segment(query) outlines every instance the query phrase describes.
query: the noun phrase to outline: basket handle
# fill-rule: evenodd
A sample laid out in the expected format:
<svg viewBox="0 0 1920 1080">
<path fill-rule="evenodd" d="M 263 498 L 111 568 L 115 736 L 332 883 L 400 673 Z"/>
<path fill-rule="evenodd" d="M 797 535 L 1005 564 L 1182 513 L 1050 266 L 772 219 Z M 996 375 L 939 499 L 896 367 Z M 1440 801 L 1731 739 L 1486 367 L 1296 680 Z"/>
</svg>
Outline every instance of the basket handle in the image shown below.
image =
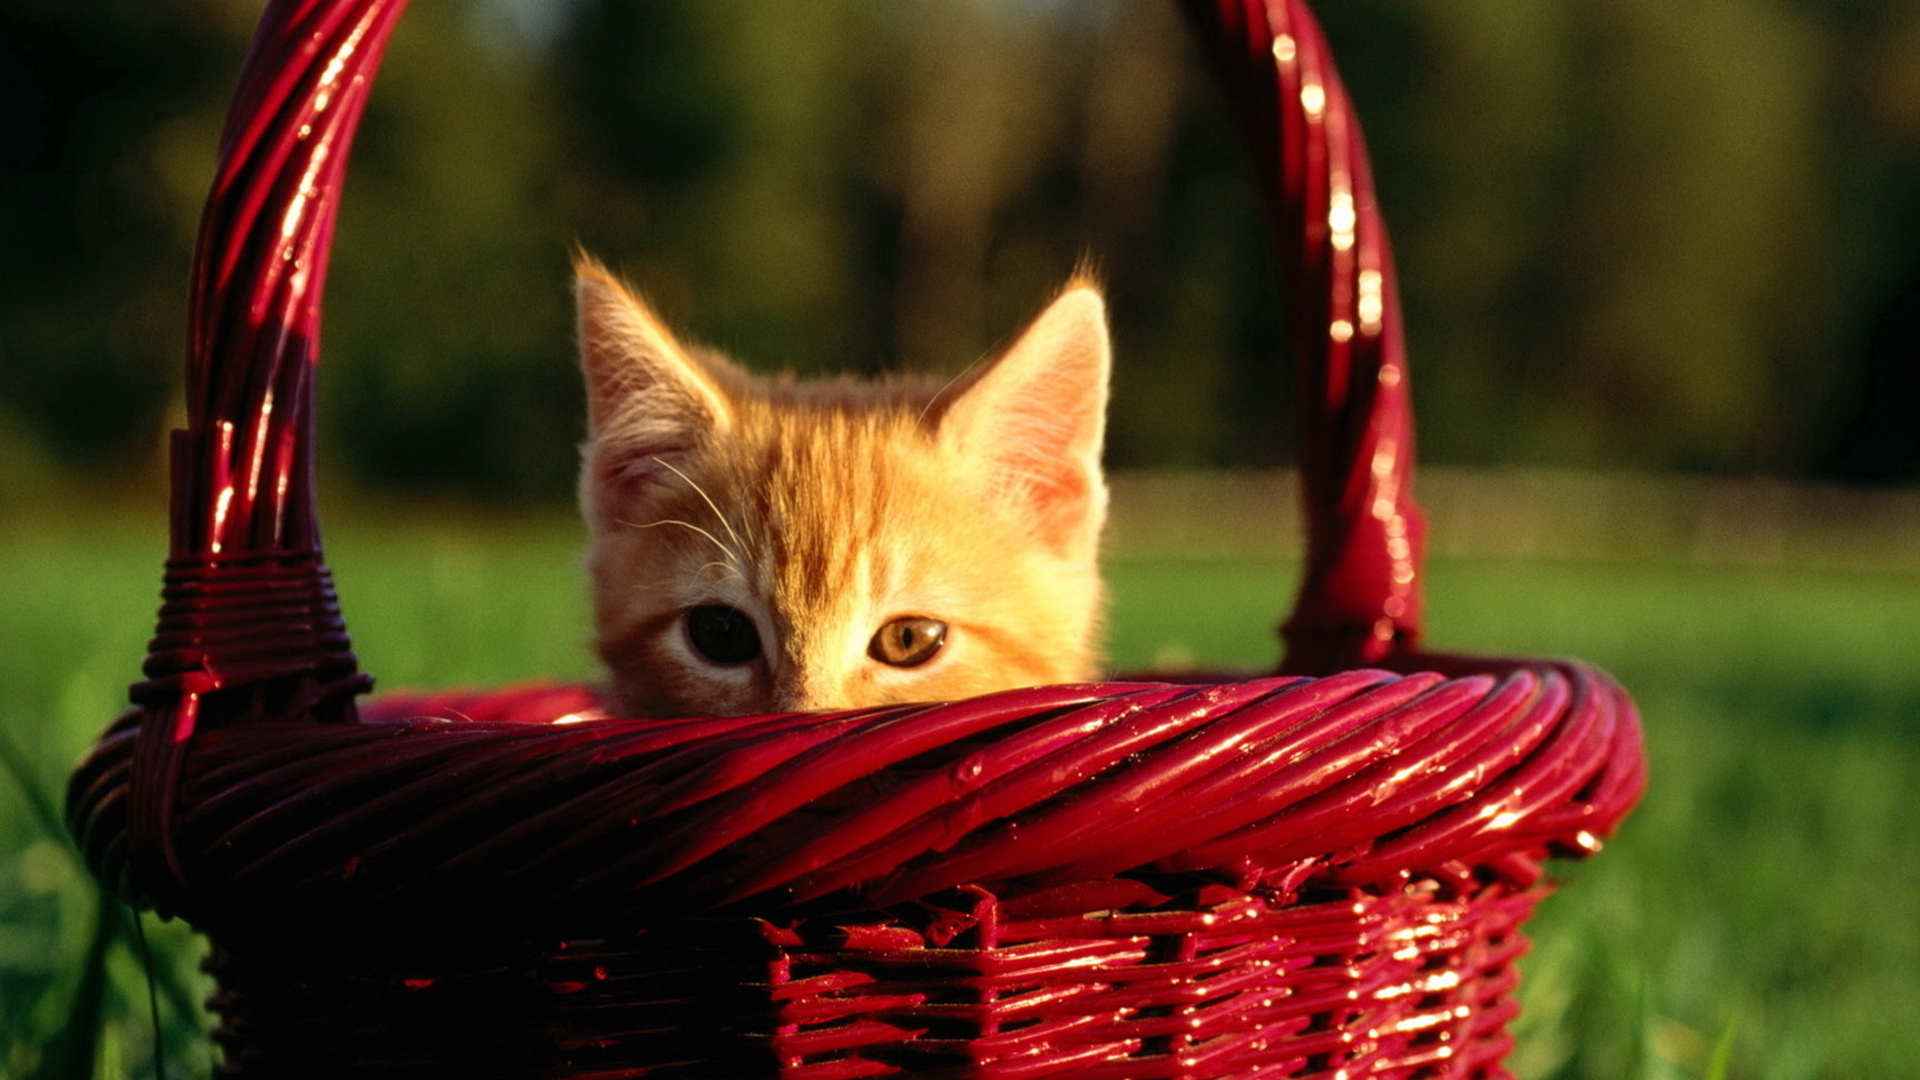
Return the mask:
<svg viewBox="0 0 1920 1080">
<path fill-rule="evenodd" d="M 320 544 L 314 486 L 314 379 L 322 292 L 347 157 L 384 45 L 407 0 L 273 0 L 261 17 L 223 130 L 216 173 L 203 216 L 192 270 L 186 384 L 187 426 L 171 436 L 170 547 L 156 632 L 131 699 L 144 710 L 129 780 L 129 826 L 136 855 L 130 879 L 176 893 L 149 897 L 164 914 L 187 903 L 171 830 L 173 804 L 188 740 L 206 715 L 308 715 L 320 719 L 352 719 L 354 697 L 372 684 L 358 669 Z"/>
<path fill-rule="evenodd" d="M 1283 671 L 1314 674 L 1377 664 L 1414 652 L 1420 633 L 1424 518 L 1413 498 L 1414 433 L 1400 307 L 1392 257 L 1360 126 L 1318 23 L 1303 0 L 1178 0 L 1206 46 L 1234 104 L 1266 198 L 1284 290 L 1284 306 L 1297 391 L 1300 466 L 1307 535 L 1305 570 L 1293 611 L 1281 628 L 1287 647 Z"/>
<path fill-rule="evenodd" d="M 134 700 L 148 711 L 129 795 L 137 844 L 177 872 L 168 822 L 181 758 L 209 695 L 221 695 L 219 712 L 347 718 L 370 680 L 359 672 L 322 553 L 315 503 L 313 460 L 314 373 L 323 286 L 348 151 L 389 35 L 408 0 L 272 0 L 261 19 L 223 132 L 219 162 L 201 228 L 193 272 L 187 374 L 188 423 L 172 440 L 171 544 L 158 626 Z M 1318 26 L 1300 0 L 1182 0 L 1233 93 L 1269 201 L 1300 385 L 1301 458 L 1309 536 L 1306 573 L 1293 614 L 1284 625 L 1290 671 L 1315 672 L 1375 663 L 1409 650 L 1417 638 L 1422 520 L 1411 498 L 1412 430 L 1397 294 L 1359 128 Z"/>
</svg>

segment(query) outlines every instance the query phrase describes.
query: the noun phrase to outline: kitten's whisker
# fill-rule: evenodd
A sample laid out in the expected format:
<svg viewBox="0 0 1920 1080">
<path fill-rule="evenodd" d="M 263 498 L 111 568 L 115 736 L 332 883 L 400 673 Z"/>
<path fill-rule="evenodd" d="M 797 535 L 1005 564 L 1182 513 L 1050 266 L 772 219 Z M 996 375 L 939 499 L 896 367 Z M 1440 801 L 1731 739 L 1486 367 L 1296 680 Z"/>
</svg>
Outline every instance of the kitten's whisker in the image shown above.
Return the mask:
<svg viewBox="0 0 1920 1080">
<path fill-rule="evenodd" d="M 694 532 L 707 539 L 722 551 L 735 564 L 741 563 L 740 556 L 706 529 L 686 521 L 677 519 L 664 519 L 648 524 L 640 524 L 629 522 L 620 522 L 629 527 L 639 529 L 649 529 L 664 525 L 676 525 Z"/>
<path fill-rule="evenodd" d="M 704 564 L 693 571 L 696 576 L 709 568 L 718 567 L 726 573 L 715 584 L 723 583 L 731 578 L 745 582 L 745 577 L 738 569 L 727 563 L 715 560 Z"/>
<path fill-rule="evenodd" d="M 924 422 L 928 413 L 937 405 L 941 403 L 946 394 L 950 390 L 983 362 L 985 358 L 980 358 L 970 363 L 946 382 L 936 393 L 929 398 L 916 418 L 915 425 L 918 426 Z"/>
<path fill-rule="evenodd" d="M 685 481 L 706 503 L 716 516 L 737 545 L 746 546 L 732 524 L 705 490 L 680 469 L 668 461 L 656 456 L 653 460 L 671 471 Z"/>
</svg>

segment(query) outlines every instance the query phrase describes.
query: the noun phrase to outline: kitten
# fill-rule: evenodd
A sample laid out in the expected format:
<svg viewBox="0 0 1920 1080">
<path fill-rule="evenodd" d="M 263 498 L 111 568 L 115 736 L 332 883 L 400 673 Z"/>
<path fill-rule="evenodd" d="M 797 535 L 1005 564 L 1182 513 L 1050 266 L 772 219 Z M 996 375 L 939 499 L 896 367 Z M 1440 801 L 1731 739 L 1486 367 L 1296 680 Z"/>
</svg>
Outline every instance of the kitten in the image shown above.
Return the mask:
<svg viewBox="0 0 1920 1080">
<path fill-rule="evenodd" d="M 622 715 L 657 717 L 746 714 L 955 699 L 999 689 L 1093 678 L 1103 593 L 1096 554 L 1108 496 L 1099 467 L 1110 359 L 1103 298 L 1089 281 L 1077 277 L 1003 354 L 947 383 L 914 380 L 797 382 L 754 378 L 720 356 L 679 343 L 639 299 L 598 264 L 582 256 L 576 265 L 579 341 L 590 411 L 581 485 L 599 654 L 609 672 L 613 705 Z"/>
</svg>

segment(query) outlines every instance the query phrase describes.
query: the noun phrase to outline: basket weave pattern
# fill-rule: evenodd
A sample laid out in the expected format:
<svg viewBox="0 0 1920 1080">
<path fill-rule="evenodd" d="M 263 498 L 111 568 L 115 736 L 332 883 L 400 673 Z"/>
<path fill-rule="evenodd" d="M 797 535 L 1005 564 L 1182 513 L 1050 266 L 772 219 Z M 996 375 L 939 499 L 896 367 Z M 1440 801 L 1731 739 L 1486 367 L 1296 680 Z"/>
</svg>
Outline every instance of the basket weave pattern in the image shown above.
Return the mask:
<svg viewBox="0 0 1920 1080">
<path fill-rule="evenodd" d="M 978 887 L 895 910 L 887 920 L 798 931 L 761 923 L 760 934 L 742 933 L 738 921 L 685 921 L 669 936 L 628 932 L 555 941 L 418 946 L 398 962 L 392 950 L 330 944 L 323 964 L 311 942 L 247 938 L 218 948 L 208 967 L 219 977 L 228 1065 L 244 1074 L 307 1076 L 432 1074 L 723 1077 L 769 1075 L 808 1080 L 887 1075 L 1130 1078 L 1351 1075 L 1492 1075 L 1508 1046 L 1520 922 L 1533 906 L 1532 891 L 1447 901 L 1448 887 L 1433 883 L 1383 904 L 1350 898 L 1276 907 L 1217 885 L 1132 913 L 1050 914 L 1067 896 L 1005 903 Z"/>
<path fill-rule="evenodd" d="M 1275 905 L 1228 886 L 1203 886 L 1175 900 L 1138 883 L 1125 909 L 1087 913 L 1081 897 L 1041 895 L 1006 904 L 976 888 L 968 911 L 931 910 L 928 924 L 838 927 L 809 941 L 802 933 L 769 929 L 768 937 L 784 949 L 774 966 L 771 995 L 779 1005 L 773 1047 L 789 1075 L 824 1078 L 890 1074 L 895 1065 L 914 1075 L 955 1074 L 984 1077 L 1067 1075 L 1098 1080 L 1156 1080 L 1195 1076 L 1296 1076 L 1341 1070 L 1364 1076 L 1384 1062 L 1403 1069 L 1442 1063 L 1468 1076 L 1505 1054 L 1516 958 L 1525 950 L 1516 928 L 1533 906 L 1535 894 L 1489 886 L 1468 904 L 1434 881 L 1378 901 L 1362 894 L 1314 903 Z"/>
<path fill-rule="evenodd" d="M 267 9 L 230 116 L 195 267 L 186 429 L 175 436 L 172 546 L 158 631 L 134 703 L 71 778 L 68 818 L 101 881 L 209 933 L 226 1073 L 250 1078 L 339 1076 L 760 1077 L 819 1080 L 874 1076 L 1219 1080 L 1230 1077 L 1502 1077 L 1522 921 L 1541 894 L 1542 859 L 1594 853 L 1638 797 L 1646 772 L 1634 706 L 1606 675 L 1580 663 L 1481 660 L 1418 652 L 1421 517 L 1411 495 L 1412 429 L 1397 297 L 1359 130 L 1317 27 L 1299 0 L 1184 0 L 1240 111 L 1271 205 L 1299 384 L 1309 551 L 1282 677 L 1187 685 L 1154 681 L 1029 688 L 965 701 L 824 714 L 667 720 L 610 717 L 583 687 L 389 695 L 368 701 L 325 566 L 312 502 L 312 390 L 321 290 L 348 145 L 402 0 L 274 0 Z"/>
</svg>

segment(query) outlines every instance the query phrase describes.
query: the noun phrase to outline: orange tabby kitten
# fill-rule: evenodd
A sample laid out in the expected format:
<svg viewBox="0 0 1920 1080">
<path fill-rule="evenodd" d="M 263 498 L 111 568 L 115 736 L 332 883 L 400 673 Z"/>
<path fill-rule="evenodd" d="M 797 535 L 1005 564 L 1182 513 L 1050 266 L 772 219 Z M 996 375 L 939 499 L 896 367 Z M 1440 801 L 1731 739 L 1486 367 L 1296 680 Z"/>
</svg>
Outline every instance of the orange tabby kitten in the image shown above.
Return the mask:
<svg viewBox="0 0 1920 1080">
<path fill-rule="evenodd" d="M 580 351 L 590 405 L 581 487 L 599 654 L 609 670 L 614 707 L 629 716 L 730 715 L 952 699 L 1013 687 L 1088 679 L 1094 675 L 1102 593 L 1096 559 L 1107 496 L 1099 466 L 1110 360 L 1103 301 L 1093 285 L 1077 279 L 996 359 L 947 384 L 905 380 L 801 383 L 755 379 L 720 356 L 680 344 L 649 309 L 601 266 L 583 258 L 576 266 Z"/>
</svg>

